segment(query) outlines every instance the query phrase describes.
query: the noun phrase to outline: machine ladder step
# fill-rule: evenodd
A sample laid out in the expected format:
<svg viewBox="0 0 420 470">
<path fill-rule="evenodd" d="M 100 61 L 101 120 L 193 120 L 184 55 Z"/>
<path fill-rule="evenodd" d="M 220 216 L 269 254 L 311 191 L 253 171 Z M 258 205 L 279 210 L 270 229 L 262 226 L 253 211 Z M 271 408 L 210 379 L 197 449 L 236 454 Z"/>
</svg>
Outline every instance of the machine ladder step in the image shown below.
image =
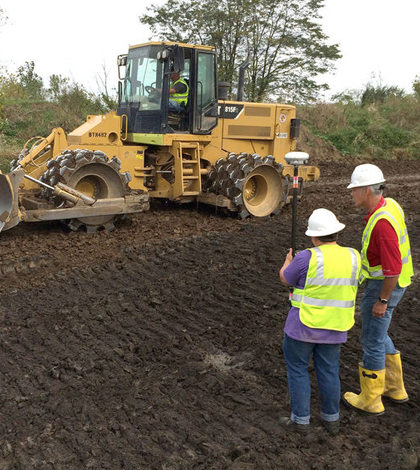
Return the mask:
<svg viewBox="0 0 420 470">
<path fill-rule="evenodd" d="M 201 178 L 200 163 L 201 147 L 199 142 L 182 142 L 178 141 L 173 143 L 175 160 L 175 182 L 173 188 L 173 199 L 185 196 L 190 196 L 199 195 L 201 192 Z"/>
</svg>

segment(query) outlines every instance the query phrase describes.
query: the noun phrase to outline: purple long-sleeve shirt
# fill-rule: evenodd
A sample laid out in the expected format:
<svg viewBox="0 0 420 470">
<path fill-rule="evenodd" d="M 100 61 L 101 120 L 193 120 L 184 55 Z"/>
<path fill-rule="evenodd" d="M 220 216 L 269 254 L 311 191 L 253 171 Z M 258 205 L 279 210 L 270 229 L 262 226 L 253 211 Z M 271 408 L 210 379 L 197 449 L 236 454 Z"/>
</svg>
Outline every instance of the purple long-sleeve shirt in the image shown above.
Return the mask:
<svg viewBox="0 0 420 470">
<path fill-rule="evenodd" d="M 335 344 L 347 342 L 347 331 L 343 331 L 345 332 L 323 329 L 317 329 L 308 327 L 301 322 L 299 316 L 299 308 L 291 306 L 286 321 L 284 331 L 289 337 L 296 340 L 305 342 Z M 305 250 L 298 253 L 290 264 L 283 272 L 284 277 L 289 285 L 303 289 L 305 285 L 310 259 L 312 254 L 309 250 Z"/>
</svg>

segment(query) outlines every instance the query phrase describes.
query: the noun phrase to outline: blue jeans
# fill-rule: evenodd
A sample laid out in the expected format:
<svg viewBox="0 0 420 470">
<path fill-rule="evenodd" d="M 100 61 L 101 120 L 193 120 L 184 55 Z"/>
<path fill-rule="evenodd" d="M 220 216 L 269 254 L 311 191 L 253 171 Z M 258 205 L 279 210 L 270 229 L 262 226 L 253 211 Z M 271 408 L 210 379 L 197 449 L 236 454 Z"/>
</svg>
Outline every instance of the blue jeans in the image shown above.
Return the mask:
<svg viewBox="0 0 420 470">
<path fill-rule="evenodd" d="M 177 113 L 181 112 L 185 110 L 185 106 L 182 105 L 178 102 L 174 100 L 170 99 L 169 102 L 169 111 L 173 113 Z"/>
<path fill-rule="evenodd" d="M 403 295 L 406 289 L 397 286 L 394 290 L 388 302 L 386 311 L 384 317 L 377 318 L 372 315 L 373 306 L 377 301 L 382 290 L 383 280 L 367 280 L 361 304 L 362 324 L 362 330 L 360 339 L 363 349 L 363 367 L 369 370 L 381 370 L 385 369 L 385 354 L 395 354 L 397 351 L 391 339 L 388 335 L 388 330 L 392 317 L 393 310 L 397 306 Z"/>
<path fill-rule="evenodd" d="M 289 390 L 291 401 L 291 420 L 299 424 L 309 424 L 310 418 L 310 398 L 311 392 L 310 379 L 308 371 L 309 360 L 312 353 L 316 373 L 321 402 L 321 419 L 328 421 L 335 421 L 339 419 L 340 390 L 339 367 L 339 363 L 341 344 L 324 344 L 304 342 L 295 340 L 284 334 L 283 349 L 287 367 L 287 374 Z"/>
</svg>

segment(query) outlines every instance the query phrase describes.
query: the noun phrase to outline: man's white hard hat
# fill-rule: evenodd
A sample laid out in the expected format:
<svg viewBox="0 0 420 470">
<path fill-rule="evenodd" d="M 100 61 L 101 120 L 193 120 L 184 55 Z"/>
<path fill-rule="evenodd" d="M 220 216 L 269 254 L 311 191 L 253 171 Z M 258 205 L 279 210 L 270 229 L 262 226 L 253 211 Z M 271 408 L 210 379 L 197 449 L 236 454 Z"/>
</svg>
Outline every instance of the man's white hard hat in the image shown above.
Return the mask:
<svg viewBox="0 0 420 470">
<path fill-rule="evenodd" d="M 308 220 L 308 227 L 304 235 L 311 237 L 319 237 L 334 234 L 344 229 L 345 225 L 339 222 L 337 218 L 333 212 L 329 210 L 322 208 L 314 210 Z"/>
<path fill-rule="evenodd" d="M 356 167 L 353 172 L 351 177 L 351 181 L 347 188 L 349 189 L 357 187 L 371 186 L 377 184 L 384 183 L 385 181 L 383 174 L 380 168 L 375 165 L 371 164 L 361 164 Z"/>
</svg>

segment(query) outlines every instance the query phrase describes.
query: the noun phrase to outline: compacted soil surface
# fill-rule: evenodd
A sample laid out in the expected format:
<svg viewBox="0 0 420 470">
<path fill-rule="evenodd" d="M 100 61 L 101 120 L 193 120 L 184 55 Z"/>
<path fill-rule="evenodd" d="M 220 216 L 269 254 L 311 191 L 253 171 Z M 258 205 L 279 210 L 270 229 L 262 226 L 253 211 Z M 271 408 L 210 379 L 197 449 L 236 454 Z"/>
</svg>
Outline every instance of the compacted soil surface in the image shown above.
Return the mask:
<svg viewBox="0 0 420 470">
<path fill-rule="evenodd" d="M 68 231 L 58 223 L 22 224 L 0 235 L 0 470 L 65 469 L 131 470 L 152 469 L 180 470 L 325 469 L 418 469 L 420 456 L 420 323 L 419 318 L 420 162 L 380 162 L 388 183 L 385 195 L 396 198 L 406 211 L 416 275 L 394 315 L 390 333 L 403 358 L 405 384 L 411 400 L 401 405 L 383 400 L 387 411 L 380 417 L 362 415 L 342 405 L 340 434 L 329 436 L 320 425 L 316 378 L 312 367 L 312 418 L 309 433 L 303 434 L 280 427 L 277 419 L 290 413 L 285 363 L 282 351 L 283 329 L 289 306 L 287 289 L 282 286 L 277 275 L 291 243 L 292 205 L 285 206 L 277 217 L 240 220 L 212 208 L 155 204 L 150 211 L 127 218 L 115 231 L 92 234 Z M 308 217 L 315 208 L 324 207 L 334 211 L 346 226 L 340 237 L 340 244 L 360 248 L 364 212 L 354 207 L 347 185 L 355 162 L 322 162 L 320 181 L 306 184 L 298 208 L 298 250 L 311 245 L 304 233 Z M 355 325 L 341 351 L 341 371 L 342 391 L 359 391 L 358 364 L 362 356 L 359 340 L 361 318 L 357 307 Z M 363 287 L 358 294 L 359 306 Z"/>
</svg>

